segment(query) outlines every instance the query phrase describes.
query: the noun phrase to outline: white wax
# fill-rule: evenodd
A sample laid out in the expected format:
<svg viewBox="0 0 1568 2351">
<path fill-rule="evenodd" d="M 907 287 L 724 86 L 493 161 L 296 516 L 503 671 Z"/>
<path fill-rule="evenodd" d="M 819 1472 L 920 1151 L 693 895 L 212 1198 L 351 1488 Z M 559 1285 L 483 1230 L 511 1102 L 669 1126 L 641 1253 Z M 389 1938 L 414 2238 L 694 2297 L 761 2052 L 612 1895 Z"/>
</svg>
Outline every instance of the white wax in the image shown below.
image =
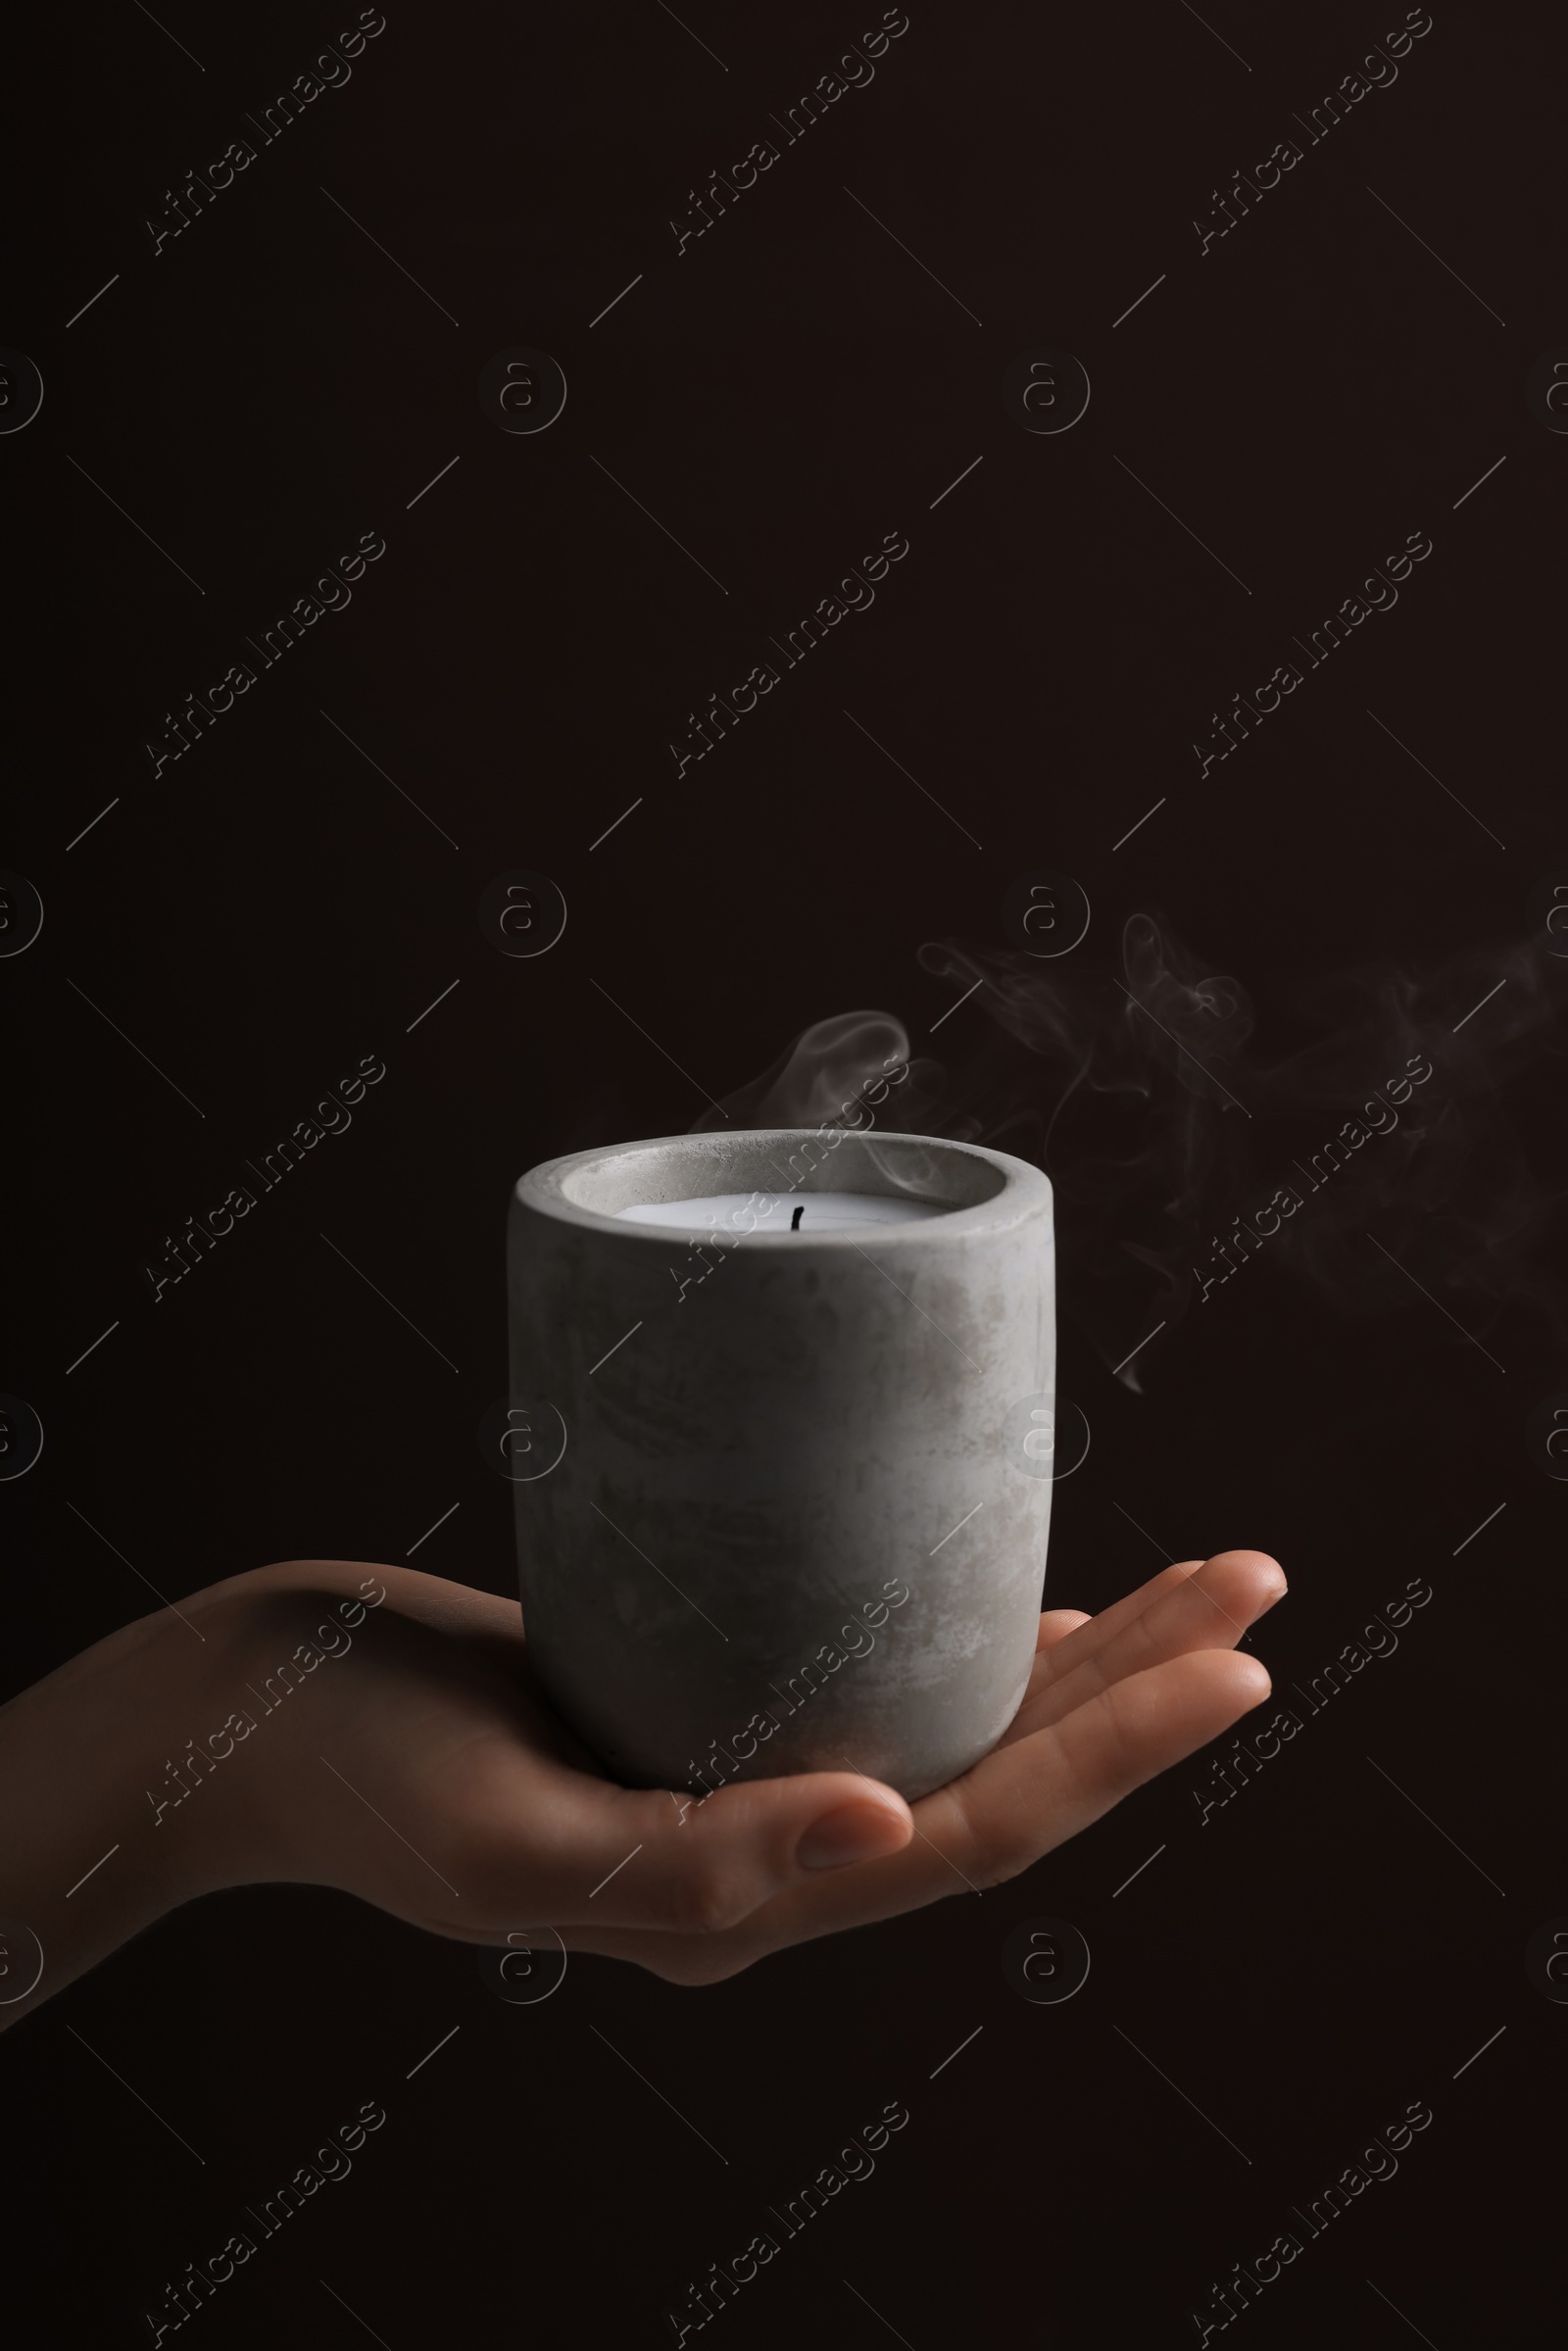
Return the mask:
<svg viewBox="0 0 1568 2351">
<path fill-rule="evenodd" d="M 742 1235 L 754 1230 L 809 1233 L 923 1221 L 947 1212 L 943 1207 L 924 1200 L 842 1192 L 819 1192 L 796 1194 L 735 1194 L 632 1205 L 615 1212 L 619 1220 L 686 1231 L 717 1229 L 725 1233 Z"/>
</svg>

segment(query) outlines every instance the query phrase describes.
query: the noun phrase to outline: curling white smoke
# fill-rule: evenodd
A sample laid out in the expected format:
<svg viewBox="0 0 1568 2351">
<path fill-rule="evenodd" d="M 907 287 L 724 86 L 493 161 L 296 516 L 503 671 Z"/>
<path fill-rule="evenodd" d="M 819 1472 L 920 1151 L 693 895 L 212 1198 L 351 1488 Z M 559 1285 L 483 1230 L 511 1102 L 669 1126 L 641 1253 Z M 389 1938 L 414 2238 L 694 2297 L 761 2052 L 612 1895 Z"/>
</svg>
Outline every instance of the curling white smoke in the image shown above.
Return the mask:
<svg viewBox="0 0 1568 2351">
<path fill-rule="evenodd" d="M 1125 1350 L 1128 1329 L 1216 1305 L 1224 1283 L 1251 1260 L 1308 1281 L 1346 1314 L 1372 1315 L 1408 1303 L 1408 1287 L 1369 1241 L 1369 1232 L 1469 1329 L 1488 1326 L 1510 1301 L 1523 1300 L 1568 1331 L 1561 1280 L 1545 1254 L 1563 1191 L 1544 1172 L 1563 1157 L 1547 1127 L 1556 1091 L 1516 1082 L 1563 1053 L 1545 957 L 1528 947 L 1414 979 L 1389 969 L 1340 974 L 1293 1010 L 1318 1030 L 1316 1041 L 1272 1058 L 1255 1051 L 1253 1005 L 1237 978 L 1209 972 L 1153 917 L 1136 913 L 1124 926 L 1116 967 L 1050 972 L 1024 954 L 948 941 L 921 949 L 923 967 L 974 991 L 969 1035 L 950 1066 L 916 1057 L 892 1123 L 899 1129 L 985 1143 L 1043 1165 L 1056 1188 L 1061 1310 L 1084 1327 L 1107 1365 Z M 857 1011 L 817 1021 L 695 1128 L 863 1124 L 855 1107 L 874 1079 L 910 1053 L 907 1028 L 890 1012 Z M 1379 1095 L 1391 1072 L 1427 1069 L 1396 1120 Z M 1485 1025 L 1455 1018 L 1479 999 L 1487 1002 Z"/>
</svg>

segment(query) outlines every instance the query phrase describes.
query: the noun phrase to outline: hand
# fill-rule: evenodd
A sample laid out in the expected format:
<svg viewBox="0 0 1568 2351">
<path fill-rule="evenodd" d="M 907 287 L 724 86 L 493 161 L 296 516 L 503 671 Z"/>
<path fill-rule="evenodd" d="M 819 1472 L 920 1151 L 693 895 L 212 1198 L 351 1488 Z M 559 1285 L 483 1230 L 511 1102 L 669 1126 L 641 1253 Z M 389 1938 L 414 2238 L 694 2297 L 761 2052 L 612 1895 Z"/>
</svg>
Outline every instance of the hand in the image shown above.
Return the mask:
<svg viewBox="0 0 1568 2351">
<path fill-rule="evenodd" d="M 1257 1658 L 1233 1654 L 1230 1647 L 1288 1589 L 1280 1565 L 1263 1553 L 1237 1551 L 1172 1565 L 1095 1618 L 1067 1608 L 1041 1615 L 1032 1679 L 1014 1721 L 996 1749 L 960 1778 L 909 1807 L 891 1789 L 847 1773 L 735 1784 L 691 1812 L 679 1830 L 659 1810 L 669 1798 L 612 1791 L 614 1803 L 647 1809 L 615 1814 L 616 1828 L 647 1829 L 645 1851 L 623 1877 L 654 1856 L 648 1877 L 624 1889 L 611 1924 L 573 1901 L 547 1915 L 568 1947 L 628 1959 L 683 1985 L 718 1982 L 773 1951 L 1010 1879 L 1100 1818 L 1134 1789 L 1217 1737 L 1270 1694 L 1271 1679 Z M 811 1868 L 788 1838 L 831 1821 L 839 1866 Z M 683 1852 L 679 1840 L 695 1826 L 700 1834 Z"/>
<path fill-rule="evenodd" d="M 218 1886 L 273 1879 L 337 1886 L 437 1934 L 498 1946 L 521 1930 L 554 1927 L 568 1948 L 626 1958 L 681 1984 L 715 1983 L 777 1949 L 1011 1878 L 1269 1695 L 1266 1670 L 1230 1646 L 1286 1590 L 1278 1564 L 1256 1552 L 1176 1564 L 1094 1619 L 1063 1609 L 1043 1616 L 1028 1693 L 1002 1743 L 968 1773 L 914 1805 L 852 1770 L 736 1783 L 705 1799 L 614 1786 L 533 1690 L 516 1603 L 404 1569 L 319 1561 L 286 1563 L 222 1583 L 104 1641 L 0 1712 L 0 1775 L 35 1792 L 15 1814 L 24 1844 L 0 1904 L 41 1935 L 47 1964 L 32 2006 L 160 1911 Z M 122 1847 L 91 1907 L 60 1902 L 60 1853 L 96 1844 Z M 126 1818 L 92 1790 L 111 1787 L 123 1807 L 127 1775 L 137 1783 Z M 318 1653 L 284 1695 L 283 1660 Z M 36 1792 L 46 1763 L 54 1795 L 41 1823 Z M 209 1751 L 205 1775 L 188 1757 L 197 1741 Z"/>
<path fill-rule="evenodd" d="M 433 1931 L 494 1944 L 522 1928 L 555 1927 L 568 1947 L 631 1959 L 672 1982 L 715 1982 L 775 1949 L 1011 1877 L 1094 1821 L 1135 1788 L 1214 1738 L 1270 1691 L 1264 1668 L 1229 1647 L 1286 1589 L 1279 1566 L 1257 1553 L 1232 1553 L 1169 1568 L 1096 1619 L 1060 1609 L 1041 1618 L 1036 1663 L 1022 1707 L 1001 1745 L 963 1778 L 909 1808 L 894 1791 L 850 1771 L 736 1783 L 705 1800 L 613 1786 L 531 1688 L 516 1604 L 408 1571 L 380 1569 L 390 1596 L 361 1637 L 362 1652 L 322 1674 L 325 1722 L 304 1711 L 317 1692 L 298 1691 L 276 1726 L 292 1748 L 260 1771 L 250 1827 L 225 1857 L 238 1876 L 303 1877 L 342 1886 Z M 320 1565 L 263 1572 L 282 1580 L 268 1654 L 286 1655 L 285 1625 L 299 1621 L 288 1580 L 327 1580 Z M 357 1588 L 358 1569 L 336 1567 L 327 1589 Z"/>
</svg>

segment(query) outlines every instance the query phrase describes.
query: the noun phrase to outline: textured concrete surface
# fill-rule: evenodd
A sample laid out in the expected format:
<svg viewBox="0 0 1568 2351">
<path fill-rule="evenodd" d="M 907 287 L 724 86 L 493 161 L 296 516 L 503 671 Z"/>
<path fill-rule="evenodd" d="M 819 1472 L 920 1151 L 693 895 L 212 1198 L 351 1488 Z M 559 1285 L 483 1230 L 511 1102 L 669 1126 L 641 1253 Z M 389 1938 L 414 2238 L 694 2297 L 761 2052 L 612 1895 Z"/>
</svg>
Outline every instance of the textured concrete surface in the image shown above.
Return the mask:
<svg viewBox="0 0 1568 2351">
<path fill-rule="evenodd" d="M 945 1783 L 988 1750 L 1012 1717 L 1030 1670 L 1045 1563 L 1052 1483 L 1009 1460 L 1002 1431 L 1010 1407 L 1055 1384 L 1052 1186 L 1030 1164 L 981 1148 L 911 1137 L 845 1134 L 834 1150 L 805 1131 L 680 1136 L 580 1154 L 538 1167 L 516 1184 L 508 1228 L 512 1396 L 556 1403 L 568 1428 L 564 1454 L 549 1475 L 515 1489 L 522 1608 L 531 1653 L 554 1703 L 613 1775 L 628 1784 L 676 1787 L 850 1763 L 913 1796 Z M 727 1246 L 612 1219 L 631 1200 L 797 1189 L 901 1192 L 951 1204 L 944 1217 L 863 1233 L 759 1232 Z"/>
</svg>

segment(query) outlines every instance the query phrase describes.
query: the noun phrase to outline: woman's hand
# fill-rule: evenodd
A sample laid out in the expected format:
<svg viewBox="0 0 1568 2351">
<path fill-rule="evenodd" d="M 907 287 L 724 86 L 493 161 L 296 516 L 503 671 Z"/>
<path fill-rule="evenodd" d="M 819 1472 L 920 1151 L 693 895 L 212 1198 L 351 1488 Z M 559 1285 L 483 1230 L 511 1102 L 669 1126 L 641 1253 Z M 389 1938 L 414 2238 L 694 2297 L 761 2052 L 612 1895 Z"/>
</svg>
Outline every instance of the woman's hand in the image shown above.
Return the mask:
<svg viewBox="0 0 1568 2351">
<path fill-rule="evenodd" d="M 337 1886 L 426 1929 L 480 1944 L 551 1927 L 568 1947 L 625 1958 L 682 1984 L 715 1982 L 783 1947 L 1011 1878 L 1269 1695 L 1266 1670 L 1231 1645 L 1286 1590 L 1282 1570 L 1262 1553 L 1231 1552 L 1171 1567 L 1096 1618 L 1061 1609 L 1041 1617 L 1037 1659 L 1020 1712 L 999 1746 L 963 1777 L 914 1804 L 852 1770 L 736 1783 L 699 1802 L 684 1792 L 626 1790 L 610 1782 L 532 1688 L 517 1604 L 402 1568 L 296 1561 L 232 1579 L 109 1638 L 0 1712 L 0 1836 L 15 1828 L 13 1864 L 0 1881 L 0 1916 L 26 1923 L 43 1946 L 43 1976 L 27 1999 L 0 2005 L 10 2023 L 162 1911 L 218 1886 L 275 1879 Z M 111 1843 L 119 1849 L 68 1899 L 69 1881 Z"/>
</svg>

